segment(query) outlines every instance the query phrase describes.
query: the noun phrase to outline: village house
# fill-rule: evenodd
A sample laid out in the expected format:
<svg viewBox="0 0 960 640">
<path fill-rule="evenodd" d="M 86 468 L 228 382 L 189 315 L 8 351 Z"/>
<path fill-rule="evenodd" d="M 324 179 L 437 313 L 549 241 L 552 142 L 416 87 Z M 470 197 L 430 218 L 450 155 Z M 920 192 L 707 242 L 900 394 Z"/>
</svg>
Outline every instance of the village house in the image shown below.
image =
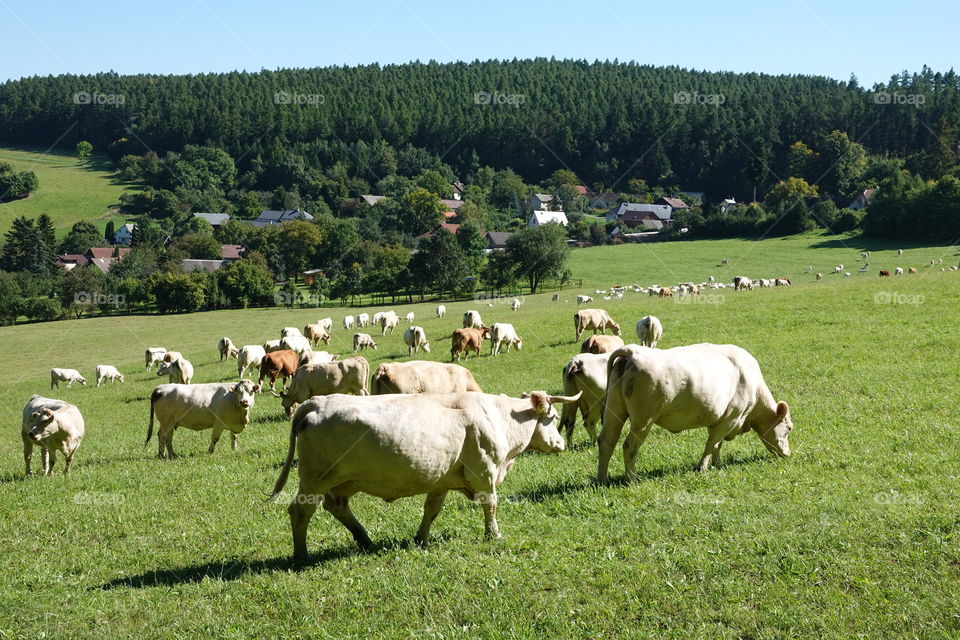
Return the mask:
<svg viewBox="0 0 960 640">
<path fill-rule="evenodd" d="M 528 203 L 529 208 L 533 211 L 549 211 L 554 208 L 554 206 L 556 199 L 554 195 L 539 193 L 532 194 Z"/>
<path fill-rule="evenodd" d="M 566 227 L 568 223 L 568 220 L 565 214 L 561 211 L 534 211 L 531 215 L 528 221 L 528 227 L 534 228 L 550 222 L 556 222 Z"/>
<path fill-rule="evenodd" d="M 253 220 L 245 221 L 246 223 L 256 227 L 263 227 L 290 221 L 295 220 L 305 220 L 309 221 L 315 218 L 307 212 L 300 209 L 293 209 L 291 210 L 264 210 L 257 219 Z"/>
<path fill-rule="evenodd" d="M 127 245 L 131 243 L 133 234 L 135 227 L 134 223 L 126 223 L 115 230 L 114 235 L 114 244 Z"/>
<path fill-rule="evenodd" d="M 231 219 L 230 214 L 220 213 L 193 213 L 193 217 L 202 219 L 208 222 L 212 226 L 214 231 L 218 230 L 220 227 Z"/>
<path fill-rule="evenodd" d="M 629 218 L 631 224 L 638 226 L 645 220 L 655 221 L 659 222 L 661 227 L 671 221 L 672 207 L 666 204 L 634 203 L 620 203 L 606 212 L 606 223 L 622 223 L 627 213 L 631 214 Z"/>
</svg>

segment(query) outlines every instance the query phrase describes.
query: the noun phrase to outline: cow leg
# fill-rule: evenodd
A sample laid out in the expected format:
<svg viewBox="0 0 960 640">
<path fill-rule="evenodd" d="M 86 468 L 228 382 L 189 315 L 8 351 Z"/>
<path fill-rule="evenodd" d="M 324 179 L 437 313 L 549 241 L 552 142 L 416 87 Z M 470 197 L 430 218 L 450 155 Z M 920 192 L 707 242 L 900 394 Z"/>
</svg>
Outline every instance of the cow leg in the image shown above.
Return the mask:
<svg viewBox="0 0 960 640">
<path fill-rule="evenodd" d="M 708 437 L 703 456 L 699 462 L 697 467 L 700 472 L 705 472 L 709 470 L 711 464 L 719 460 L 719 451 L 724 437 L 731 431 L 731 426 L 725 422 L 713 425 L 708 428 Z"/>
<path fill-rule="evenodd" d="M 304 561 L 308 557 L 306 541 L 306 535 L 309 522 L 317 508 L 316 499 L 320 498 L 319 494 L 310 494 L 302 493 L 302 487 L 288 507 L 288 513 L 290 518 L 294 549 L 294 558 L 299 561 Z"/>
<path fill-rule="evenodd" d="M 223 429 L 221 428 L 214 427 L 212 432 L 211 443 L 208 451 L 209 455 L 214 453 L 215 447 L 221 436 Z"/>
<path fill-rule="evenodd" d="M 65 465 L 63 474 L 68 476 L 70 471 L 73 455 L 73 451 L 68 454 L 64 453 L 65 461 Z"/>
<path fill-rule="evenodd" d="M 638 451 L 649 433 L 652 424 L 652 420 L 648 420 L 645 424 L 632 421 L 631 429 L 624 441 L 623 448 L 625 474 L 627 481 L 634 481 L 636 477 L 635 471 L 635 467 Z"/>
<path fill-rule="evenodd" d="M 55 464 L 56 458 L 56 449 L 46 449 L 45 447 L 44 451 L 47 455 L 44 461 L 45 473 L 46 476 L 52 476 Z"/>
<path fill-rule="evenodd" d="M 597 481 L 604 484 L 608 482 L 608 469 L 610 460 L 618 442 L 628 416 L 618 391 L 618 390 L 608 390 L 606 404 L 604 411 L 601 430 L 598 440 L 598 466 Z"/>
<path fill-rule="evenodd" d="M 486 495 L 482 505 L 484 513 L 485 535 L 485 539 L 498 539 L 502 538 L 496 518 L 497 498 L 495 488 L 490 493 Z"/>
<path fill-rule="evenodd" d="M 425 502 L 423 516 L 422 520 L 415 537 L 415 542 L 422 546 L 426 546 L 429 538 L 429 529 L 441 510 L 447 495 L 447 491 L 442 491 L 428 494 Z"/>
<path fill-rule="evenodd" d="M 329 512 L 349 530 L 359 547 L 365 550 L 371 547 L 372 543 L 365 529 L 356 519 L 349 507 L 349 498 L 345 496 L 335 496 L 329 493 L 324 496 L 323 504 L 324 508 Z"/>
<path fill-rule="evenodd" d="M 231 444 L 232 448 L 234 451 L 238 450 L 238 434 L 234 432 L 231 432 Z"/>
</svg>

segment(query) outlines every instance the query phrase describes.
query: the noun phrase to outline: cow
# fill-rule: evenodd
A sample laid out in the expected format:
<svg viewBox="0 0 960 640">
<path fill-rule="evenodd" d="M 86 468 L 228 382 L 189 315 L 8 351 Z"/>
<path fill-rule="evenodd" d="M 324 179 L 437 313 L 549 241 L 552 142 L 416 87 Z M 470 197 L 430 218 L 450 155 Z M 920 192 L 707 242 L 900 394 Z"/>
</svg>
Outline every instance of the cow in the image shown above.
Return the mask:
<svg viewBox="0 0 960 640">
<path fill-rule="evenodd" d="M 63 381 L 67 382 L 68 389 L 75 381 L 84 386 L 88 381 L 76 370 L 65 368 L 54 368 L 50 369 L 51 381 L 50 389 L 59 388 L 59 383 Z"/>
<path fill-rule="evenodd" d="M 299 367 L 315 364 L 328 364 L 338 359 L 338 356 L 325 351 L 312 351 L 301 356 L 298 362 Z"/>
<path fill-rule="evenodd" d="M 288 337 L 298 337 L 302 336 L 300 330 L 295 327 L 285 327 L 281 329 L 280 335 L 281 339 Z"/>
<path fill-rule="evenodd" d="M 439 318 L 444 318 L 446 311 L 446 306 L 441 304 L 437 306 L 436 311 L 436 317 Z"/>
<path fill-rule="evenodd" d="M 503 345 L 506 344 L 506 351 L 509 352 L 511 347 L 515 347 L 518 351 L 522 349 L 522 338 L 518 336 L 516 331 L 512 324 L 508 323 L 495 323 L 490 330 L 490 335 L 491 347 L 490 352 L 491 356 L 498 356 Z"/>
<path fill-rule="evenodd" d="M 75 405 L 56 399 L 46 398 L 39 395 L 33 395 L 23 408 L 22 415 L 21 434 L 23 445 L 25 468 L 25 475 L 31 475 L 31 462 L 34 445 L 41 447 L 41 462 L 44 475 L 52 476 L 57 450 L 65 456 L 64 476 L 69 473 L 73 457 L 83 438 L 85 429 L 84 420 L 79 410 Z"/>
<path fill-rule="evenodd" d="M 342 321 L 342 325 L 344 330 L 348 330 L 354 328 L 356 322 L 353 315 L 346 315 Z"/>
<path fill-rule="evenodd" d="M 736 276 L 733 280 L 734 288 L 736 291 L 753 289 L 753 283 L 752 279 L 746 276 Z"/>
<path fill-rule="evenodd" d="M 370 326 L 380 326 L 380 321 L 384 314 L 384 312 L 375 312 L 370 322 Z"/>
<path fill-rule="evenodd" d="M 300 336 L 289 336 L 281 339 L 280 346 L 281 350 L 288 350 L 295 351 L 299 357 L 304 353 L 312 350 L 311 343 L 306 337 Z"/>
<path fill-rule="evenodd" d="M 356 397 L 344 395 L 314 397 L 299 407 L 292 420 L 287 456 L 272 493 L 275 500 L 286 485 L 295 452 L 299 451 L 299 489 L 288 509 L 293 537 L 294 557 L 300 562 L 307 558 L 306 534 L 308 523 L 322 498 L 323 507 L 347 527 L 360 548 L 370 548 L 370 537 L 349 509 L 349 499 L 359 491 L 389 501 L 427 493 L 423 517 L 414 540 L 424 546 L 428 541 L 430 527 L 439 512 L 448 491 L 455 490 L 482 504 L 486 539 L 502 538 L 496 518 L 497 489 L 518 455 L 527 449 L 556 454 L 566 447 L 555 426 L 557 415 L 552 403 L 575 402 L 577 398 L 550 395 L 538 390 L 520 399 L 481 393 L 466 393 Z"/>
<path fill-rule="evenodd" d="M 181 352 L 175 351 L 168 351 L 164 356 L 161 363 L 171 363 L 178 359 L 183 357 Z"/>
<path fill-rule="evenodd" d="M 880 270 L 879 273 L 879 277 L 888 277 L 892 274 L 887 270 Z"/>
<path fill-rule="evenodd" d="M 592 297 L 585 295 L 576 295 L 576 302 L 577 306 L 581 306 L 589 303 L 593 301 Z"/>
<path fill-rule="evenodd" d="M 774 286 L 791 286 L 792 284 L 789 278 L 783 277 L 779 277 L 774 280 Z"/>
<path fill-rule="evenodd" d="M 631 429 L 624 443 L 624 463 L 627 480 L 633 480 L 637 453 L 654 423 L 674 433 L 701 427 L 709 429 L 706 447 L 698 466 L 702 473 L 718 462 L 721 443 L 753 429 L 766 448 L 779 456 L 786 457 L 791 454 L 788 437 L 793 428 L 788 403 L 775 401 L 766 384 L 756 359 L 744 349 L 733 345 L 696 344 L 664 350 L 627 346 L 611 354 L 608 366 L 608 379 L 602 429 L 599 439 L 598 482 L 607 482 L 609 462 L 627 419 L 631 420 Z"/>
<path fill-rule="evenodd" d="M 818 281 L 823 279 L 824 275 L 823 273 L 817 273 L 816 276 L 816 280 L 818 280 Z"/>
<path fill-rule="evenodd" d="M 169 383 L 189 385 L 194 375 L 194 366 L 186 359 L 181 357 L 171 362 L 164 362 L 159 368 L 157 372 L 157 376 L 167 375 Z"/>
<path fill-rule="evenodd" d="M 666 287 L 661 287 L 658 294 L 659 298 L 669 297 L 673 297 L 673 292 L 670 288 Z"/>
<path fill-rule="evenodd" d="M 898 256 L 902 256 L 903 254 L 903 249 L 898 249 Z"/>
<path fill-rule="evenodd" d="M 601 353 L 583 353 L 573 356 L 562 369 L 563 393 L 569 396 L 579 395 L 579 402 L 564 405 L 558 428 L 569 444 L 572 440 L 578 408 L 582 417 L 584 427 L 588 432 L 591 444 L 596 442 L 597 434 L 596 427 L 602 416 L 604 397 L 607 379 L 607 366 L 611 351 Z"/>
<path fill-rule="evenodd" d="M 574 314 L 574 322 L 576 335 L 575 341 L 580 341 L 582 333 L 586 330 L 592 329 L 595 335 L 597 332 L 604 333 L 607 328 L 612 329 L 613 333 L 619 336 L 621 333 L 620 325 L 616 323 L 608 313 L 602 309 L 584 309 Z"/>
<path fill-rule="evenodd" d="M 429 354 L 430 348 L 424 329 L 419 326 L 411 326 L 404 331 L 403 338 L 404 343 L 408 346 L 408 355 L 412 355 L 418 352 L 421 348 Z"/>
<path fill-rule="evenodd" d="M 282 349 L 281 344 L 281 339 L 275 339 L 273 340 L 268 340 L 263 344 L 263 348 L 266 353 L 274 352 Z"/>
<path fill-rule="evenodd" d="M 515 298 L 511 301 L 510 307 L 511 311 L 515 312 L 518 311 L 521 305 L 521 301 L 519 299 Z"/>
<path fill-rule="evenodd" d="M 292 416 L 295 407 L 313 396 L 352 393 L 358 395 L 369 395 L 367 380 L 369 375 L 369 362 L 359 355 L 342 360 L 325 364 L 307 365 L 300 368 L 293 377 L 289 388 L 283 393 L 271 392 L 276 396 L 281 398 L 282 407 L 288 418 Z"/>
<path fill-rule="evenodd" d="M 463 328 L 470 328 L 479 329 L 484 327 L 481 317 L 478 311 L 472 310 L 468 310 L 463 315 L 462 324 Z"/>
<path fill-rule="evenodd" d="M 408 324 L 412 324 L 414 322 L 415 318 L 415 313 L 411 311 L 407 313 L 405 317 L 406 321 Z"/>
<path fill-rule="evenodd" d="M 304 327 L 303 335 L 310 343 L 312 347 L 318 346 L 320 342 L 328 345 L 331 338 L 329 331 L 320 324 L 316 324 L 309 324 Z"/>
<path fill-rule="evenodd" d="M 234 343 L 227 337 L 222 337 L 218 342 L 218 350 L 221 362 L 225 359 L 231 357 L 236 358 L 238 355 L 238 350 Z"/>
<path fill-rule="evenodd" d="M 286 387 L 288 379 L 294 374 L 298 367 L 299 357 L 295 351 L 289 350 L 280 350 L 274 352 L 266 353 L 262 359 L 259 371 L 258 388 L 262 385 L 264 378 L 269 377 L 270 385 L 270 389 L 272 390 L 278 377 L 282 378 L 282 387 Z"/>
<path fill-rule="evenodd" d="M 370 318 L 368 313 L 360 313 L 357 317 L 357 326 L 362 328 L 368 326 L 370 323 Z"/>
<path fill-rule="evenodd" d="M 843 272 L 844 268 L 845 267 L 842 264 L 835 266 L 834 271 L 835 274 L 839 274 Z"/>
<path fill-rule="evenodd" d="M 908 273 L 911 274 L 917 274 L 919 273 L 917 268 L 911 267 L 908 269 Z"/>
<path fill-rule="evenodd" d="M 152 392 L 150 402 L 150 416 L 145 445 L 151 441 L 155 415 L 158 422 L 158 458 L 176 457 L 172 444 L 175 429 L 181 427 L 197 431 L 213 428 L 208 454 L 213 454 L 217 443 L 224 430 L 231 431 L 233 450 L 238 449 L 238 436 L 248 424 L 250 412 L 255 402 L 255 395 L 260 388 L 251 381 L 245 379 L 238 382 L 224 383 L 207 383 L 194 385 L 164 384 L 157 386 Z"/>
<path fill-rule="evenodd" d="M 554 293 L 551 298 L 551 302 L 559 302 L 560 297 L 559 294 L 560 293 Z"/>
<path fill-rule="evenodd" d="M 381 329 L 381 335 L 386 335 L 388 329 L 391 335 L 394 333 L 395 328 L 399 325 L 400 321 L 399 317 L 394 311 L 389 311 L 381 314 L 378 323 Z"/>
<path fill-rule="evenodd" d="M 332 318 L 329 317 L 318 320 L 317 324 L 322 328 L 328 333 L 331 333 L 333 324 Z"/>
<path fill-rule="evenodd" d="M 623 346 L 625 341 L 620 337 L 613 335 L 592 335 L 582 343 L 580 353 L 585 353 L 598 354 L 611 352 Z"/>
<path fill-rule="evenodd" d="M 153 366 L 162 362 L 167 350 L 164 348 L 147 348 L 145 351 L 145 370 L 149 370 Z"/>
<path fill-rule="evenodd" d="M 372 348 L 377 351 L 377 345 L 371 336 L 365 333 L 354 333 L 353 340 L 354 354 L 365 348 Z"/>
<path fill-rule="evenodd" d="M 895 267 L 894 275 L 900 276 L 898 275 L 903 275 L 904 271 L 902 267 L 897 267 L 896 269 Z"/>
<path fill-rule="evenodd" d="M 265 354 L 265 349 L 259 345 L 246 345 L 240 349 L 238 356 L 238 378 L 242 378 L 247 370 L 252 367 L 259 369 L 260 365 Z"/>
<path fill-rule="evenodd" d="M 96 386 L 99 388 L 104 381 L 109 380 L 118 381 L 122 383 L 125 382 L 123 374 L 119 372 L 117 368 L 111 365 L 96 365 Z"/>
<path fill-rule="evenodd" d="M 636 333 L 642 346 L 655 347 L 657 342 L 661 340 L 663 333 L 663 329 L 661 321 L 656 316 L 645 316 L 639 320 L 635 328 Z"/>
<path fill-rule="evenodd" d="M 429 361 L 399 362 L 381 363 L 373 375 L 370 392 L 374 395 L 406 393 L 433 393 L 482 392 L 471 371 L 459 365 Z"/>
<path fill-rule="evenodd" d="M 473 328 L 455 329 L 451 337 L 451 362 L 455 360 L 459 361 L 462 354 L 466 353 L 466 358 L 468 359 L 471 351 L 475 351 L 479 357 L 480 350 L 483 340 L 489 338 L 489 329 L 485 327 L 480 329 Z"/>
</svg>

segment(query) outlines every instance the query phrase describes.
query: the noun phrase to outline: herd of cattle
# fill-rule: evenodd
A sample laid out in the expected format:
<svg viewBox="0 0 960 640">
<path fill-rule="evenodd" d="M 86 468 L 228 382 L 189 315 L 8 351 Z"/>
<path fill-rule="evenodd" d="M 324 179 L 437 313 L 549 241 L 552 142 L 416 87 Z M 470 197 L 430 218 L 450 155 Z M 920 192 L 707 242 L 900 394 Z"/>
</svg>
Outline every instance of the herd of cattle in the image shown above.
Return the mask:
<svg viewBox="0 0 960 640">
<path fill-rule="evenodd" d="M 317 347 L 329 344 L 333 321 L 327 317 L 302 329 L 283 327 L 279 339 L 238 347 L 226 336 L 217 341 L 220 361 L 237 358 L 238 382 L 192 384 L 194 366 L 179 352 L 153 346 L 145 351 L 145 368 L 169 379 L 151 392 L 146 443 L 151 440 L 156 419 L 159 458 L 174 457 L 173 435 L 177 426 L 193 430 L 212 429 L 210 454 L 225 430 L 231 433 L 233 449 L 247 424 L 257 395 L 267 384 L 291 422 L 288 453 L 273 492 L 275 498 L 283 491 L 295 453 L 299 453 L 299 490 L 289 506 L 295 557 L 306 556 L 306 525 L 320 504 L 346 527 L 360 546 L 367 547 L 371 539 L 349 509 L 349 499 L 358 492 L 387 499 L 427 494 L 416 541 L 424 543 L 450 489 L 482 504 L 486 536 L 499 537 L 496 490 L 517 457 L 526 450 L 559 453 L 572 438 L 578 411 L 591 440 L 599 447 L 598 481 L 607 482 L 609 462 L 628 419 L 632 425 L 623 445 L 626 478 L 633 479 L 637 452 L 654 422 L 672 432 L 705 427 L 708 441 L 698 467 L 703 472 L 717 462 L 722 443 L 750 430 L 776 455 L 789 456 L 790 411 L 786 403 L 774 401 L 754 357 L 733 345 L 700 344 L 663 350 L 655 348 L 663 335 L 663 323 L 653 315 L 640 318 L 635 327 L 638 344 L 624 344 L 620 325 L 603 309 L 578 309 L 574 315 L 575 341 L 592 332 L 561 370 L 563 396 L 533 390 L 518 398 L 484 393 L 471 371 L 454 362 L 480 351 L 488 341 L 490 356 L 522 348 L 522 340 L 511 323 L 485 324 L 476 309 L 463 313 L 462 327 L 451 331 L 451 363 L 419 360 L 381 363 L 371 376 L 368 360 L 357 354 L 342 359 Z M 23 409 L 22 433 L 26 471 L 29 475 L 33 446 L 40 446 L 44 473 L 51 475 L 58 450 L 66 458 L 65 474 L 84 435 L 84 420 L 79 408 L 65 401 L 34 395 Z M 382 337 L 398 328 L 399 315 L 391 311 L 343 318 L 345 330 L 379 325 Z M 410 312 L 402 338 L 411 356 L 431 348 L 425 332 Z M 76 369 L 51 369 L 51 386 L 88 382 Z M 97 386 L 108 380 L 123 382 L 125 377 L 112 365 L 96 367 Z M 354 353 L 377 344 L 368 333 L 353 334 Z M 242 378 L 251 367 L 260 370 L 258 383 Z M 441 304 L 435 314 L 443 319 L 447 309 Z"/>
</svg>

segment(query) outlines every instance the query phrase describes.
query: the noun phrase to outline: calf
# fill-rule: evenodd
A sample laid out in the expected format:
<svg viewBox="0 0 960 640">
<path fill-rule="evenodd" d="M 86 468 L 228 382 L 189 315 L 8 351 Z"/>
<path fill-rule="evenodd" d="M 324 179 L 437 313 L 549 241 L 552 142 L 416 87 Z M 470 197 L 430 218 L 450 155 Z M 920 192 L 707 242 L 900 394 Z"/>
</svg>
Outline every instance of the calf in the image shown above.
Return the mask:
<svg viewBox="0 0 960 640">
<path fill-rule="evenodd" d="M 231 357 L 236 358 L 239 351 L 232 341 L 227 337 L 222 337 L 218 342 L 218 350 L 221 362 L 225 359 Z"/>
<path fill-rule="evenodd" d="M 243 377 L 248 368 L 253 367 L 259 368 L 265 353 L 264 348 L 259 345 L 246 345 L 240 349 L 238 356 L 238 379 Z"/>
<path fill-rule="evenodd" d="M 60 381 L 66 381 L 68 389 L 75 381 L 84 386 L 87 382 L 87 381 L 77 370 L 64 368 L 53 368 L 50 370 L 51 380 L 51 389 L 57 387 L 58 389 Z"/>
<path fill-rule="evenodd" d="M 96 386 L 100 387 L 102 383 L 107 380 L 125 382 L 123 374 L 118 371 L 113 365 L 96 365 Z"/>
<path fill-rule="evenodd" d="M 625 341 L 620 337 L 613 335 L 593 335 L 583 342 L 581 348 L 580 352 L 584 353 L 599 354 L 611 352 L 623 346 Z"/>
<path fill-rule="evenodd" d="M 282 378 L 282 387 L 286 387 L 288 378 L 293 376 L 298 367 L 298 362 L 299 358 L 297 353 L 291 350 L 281 350 L 265 354 L 261 362 L 258 383 L 258 389 L 262 384 L 264 378 L 269 378 L 270 388 L 273 389 L 277 378 Z"/>
<path fill-rule="evenodd" d="M 473 328 L 455 329 L 452 335 L 451 352 L 451 361 L 455 360 L 459 361 L 462 354 L 466 353 L 467 360 L 472 350 L 479 356 L 482 343 L 489 335 L 489 329 L 485 327 L 479 329 Z"/>
<path fill-rule="evenodd" d="M 64 475 L 69 473 L 73 456 L 80 445 L 85 430 L 84 419 L 76 406 L 61 400 L 47 398 L 34 394 L 22 410 L 21 434 L 24 452 L 25 474 L 31 475 L 31 462 L 34 445 L 41 447 L 41 462 L 45 476 L 52 475 L 57 450 L 65 456 Z"/>
<path fill-rule="evenodd" d="M 500 353 L 502 345 L 506 344 L 506 350 L 508 353 L 513 345 L 518 351 L 522 349 L 522 338 L 518 336 L 515 329 L 511 323 L 495 323 L 490 330 L 490 334 L 491 348 L 490 352 L 492 356 L 496 356 Z"/>
<path fill-rule="evenodd" d="M 153 365 L 158 364 L 163 361 L 163 359 L 167 352 L 165 348 L 147 348 L 145 351 L 145 370 L 149 370 Z"/>
<path fill-rule="evenodd" d="M 446 311 L 446 306 L 441 304 L 437 306 L 436 311 L 436 317 L 439 318 L 444 318 Z"/>
<path fill-rule="evenodd" d="M 510 306 L 511 310 L 515 312 L 519 310 L 521 303 L 519 299 L 514 298 L 511 302 Z"/>
<path fill-rule="evenodd" d="M 353 342 L 354 354 L 366 348 L 371 348 L 377 351 L 377 344 L 369 334 L 363 333 L 355 333 L 353 337 Z"/>
<path fill-rule="evenodd" d="M 406 321 L 408 324 L 412 324 L 414 322 L 415 318 L 415 313 L 411 311 L 406 314 Z"/>
</svg>

